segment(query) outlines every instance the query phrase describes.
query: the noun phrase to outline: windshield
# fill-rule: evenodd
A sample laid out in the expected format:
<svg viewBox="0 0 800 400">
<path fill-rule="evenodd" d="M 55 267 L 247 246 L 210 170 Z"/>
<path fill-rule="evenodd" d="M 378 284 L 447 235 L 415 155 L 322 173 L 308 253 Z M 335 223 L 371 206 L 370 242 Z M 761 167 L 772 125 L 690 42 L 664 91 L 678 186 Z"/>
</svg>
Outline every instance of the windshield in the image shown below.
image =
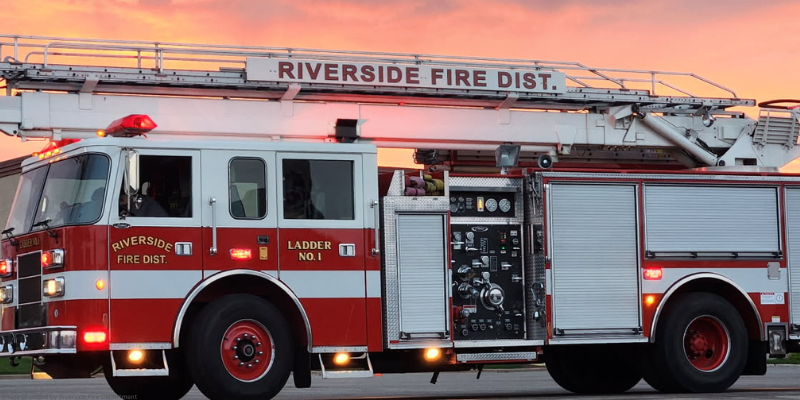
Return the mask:
<svg viewBox="0 0 800 400">
<path fill-rule="evenodd" d="M 22 174 L 8 221 L 6 229 L 13 228 L 12 236 L 46 228 L 43 224 L 37 227 L 32 226 L 45 220 L 48 227 L 76 224 L 88 224 L 97 221 L 102 213 L 109 172 L 109 160 L 105 155 L 85 154 L 52 163 Z"/>
</svg>

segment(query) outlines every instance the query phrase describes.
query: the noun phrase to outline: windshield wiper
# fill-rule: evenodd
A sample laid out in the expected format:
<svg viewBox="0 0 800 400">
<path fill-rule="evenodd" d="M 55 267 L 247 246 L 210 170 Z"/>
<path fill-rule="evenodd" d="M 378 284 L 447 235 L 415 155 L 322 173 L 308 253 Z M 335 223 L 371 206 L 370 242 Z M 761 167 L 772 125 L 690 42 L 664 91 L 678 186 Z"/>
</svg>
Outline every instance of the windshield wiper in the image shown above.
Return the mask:
<svg viewBox="0 0 800 400">
<path fill-rule="evenodd" d="M 53 231 L 51 229 L 48 224 L 53 220 L 49 219 L 46 219 L 33 224 L 32 227 L 35 228 L 41 226 L 42 226 L 46 229 L 49 236 L 53 238 L 57 239 L 58 235 Z"/>
<path fill-rule="evenodd" d="M 12 232 L 13 232 L 15 228 L 11 227 L 7 229 L 1 232 L 0 231 L 0 235 L 6 235 L 9 240 L 10 244 L 16 248 L 17 246 L 18 248 L 18 241 L 14 240 L 12 236 Z"/>
</svg>

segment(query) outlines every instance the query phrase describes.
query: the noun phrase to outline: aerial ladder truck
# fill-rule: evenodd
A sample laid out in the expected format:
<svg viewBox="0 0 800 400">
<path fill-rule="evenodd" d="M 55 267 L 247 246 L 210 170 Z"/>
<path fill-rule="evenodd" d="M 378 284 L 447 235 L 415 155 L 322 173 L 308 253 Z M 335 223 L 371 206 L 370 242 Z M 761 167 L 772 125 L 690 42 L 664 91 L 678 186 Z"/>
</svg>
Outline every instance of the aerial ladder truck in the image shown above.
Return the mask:
<svg viewBox="0 0 800 400">
<path fill-rule="evenodd" d="M 433 372 L 468 370 L 491 364 L 544 362 L 556 383 L 575 393 L 620 393 L 643 381 L 662 392 L 720 392 L 744 375 L 764 375 L 767 357 L 784 357 L 800 344 L 800 278 L 800 195 L 800 177 L 779 171 L 799 155 L 797 100 L 760 102 L 757 116 L 742 111 L 757 104 L 710 80 L 691 73 L 591 68 L 576 62 L 2 35 L 0 39 L 0 70 L 7 94 L 0 98 L 0 132 L 23 141 L 42 140 L 43 149 L 26 159 L 2 238 L 0 269 L 0 358 L 31 357 L 34 367 L 56 379 L 88 377 L 100 370 L 117 395 L 180 399 L 195 385 L 210 399 L 272 398 L 293 378 L 296 387 L 310 387 L 312 370 L 320 370 L 323 378 L 368 377 L 379 372 Z M 407 151 L 414 165 L 380 165 L 379 158 L 389 148 Z"/>
</svg>

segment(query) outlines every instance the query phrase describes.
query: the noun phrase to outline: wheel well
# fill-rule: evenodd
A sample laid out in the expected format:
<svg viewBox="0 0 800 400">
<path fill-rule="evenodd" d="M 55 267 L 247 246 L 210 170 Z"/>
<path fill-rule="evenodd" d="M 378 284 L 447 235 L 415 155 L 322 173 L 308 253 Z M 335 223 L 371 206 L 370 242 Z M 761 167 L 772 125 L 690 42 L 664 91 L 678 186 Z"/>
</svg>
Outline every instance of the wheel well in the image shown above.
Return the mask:
<svg viewBox="0 0 800 400">
<path fill-rule="evenodd" d="M 691 280 L 683 284 L 669 296 L 660 313 L 662 315 L 671 308 L 675 300 L 683 294 L 695 292 L 703 292 L 712 293 L 720 296 L 732 304 L 737 310 L 742 317 L 746 327 L 749 340 L 758 341 L 762 340 L 762 332 L 760 316 L 756 313 L 750 300 L 741 291 L 731 284 L 720 279 L 712 277 L 704 277 Z M 655 339 L 656 325 L 659 321 L 657 318 L 653 323 L 651 339 Z"/>
<path fill-rule="evenodd" d="M 178 346 L 186 341 L 186 335 L 190 330 L 196 316 L 207 304 L 220 297 L 230 294 L 251 294 L 265 299 L 277 307 L 286 319 L 292 331 L 292 335 L 298 342 L 294 344 L 299 347 L 308 347 L 310 334 L 304 311 L 299 308 L 298 303 L 278 284 L 260 276 L 249 274 L 233 274 L 216 280 L 204 287 L 192 300 L 187 308 L 182 320 L 176 321 L 180 328 Z"/>
</svg>

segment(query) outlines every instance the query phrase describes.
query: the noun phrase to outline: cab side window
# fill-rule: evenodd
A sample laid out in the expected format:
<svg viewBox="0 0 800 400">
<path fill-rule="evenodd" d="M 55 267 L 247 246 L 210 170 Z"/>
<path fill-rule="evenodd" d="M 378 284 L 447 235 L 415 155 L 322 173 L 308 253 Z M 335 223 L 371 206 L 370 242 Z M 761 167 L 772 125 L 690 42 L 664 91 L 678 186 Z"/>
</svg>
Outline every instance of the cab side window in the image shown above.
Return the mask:
<svg viewBox="0 0 800 400">
<path fill-rule="evenodd" d="M 283 206 L 285 219 L 354 220 L 354 161 L 340 160 L 326 160 L 284 159 L 282 164 L 283 176 Z"/>
<path fill-rule="evenodd" d="M 267 204 L 266 197 L 266 165 L 263 160 L 254 158 L 235 158 L 231 160 L 229 167 L 229 209 L 231 216 L 237 219 L 261 219 L 265 217 Z"/>
<path fill-rule="evenodd" d="M 191 156 L 158 156 L 140 155 L 138 163 L 138 175 L 139 187 L 132 190 L 133 194 L 128 199 L 123 182 L 120 194 L 120 215 L 127 215 L 133 217 L 192 217 L 191 200 L 192 188 L 191 184 L 192 180 Z"/>
</svg>

